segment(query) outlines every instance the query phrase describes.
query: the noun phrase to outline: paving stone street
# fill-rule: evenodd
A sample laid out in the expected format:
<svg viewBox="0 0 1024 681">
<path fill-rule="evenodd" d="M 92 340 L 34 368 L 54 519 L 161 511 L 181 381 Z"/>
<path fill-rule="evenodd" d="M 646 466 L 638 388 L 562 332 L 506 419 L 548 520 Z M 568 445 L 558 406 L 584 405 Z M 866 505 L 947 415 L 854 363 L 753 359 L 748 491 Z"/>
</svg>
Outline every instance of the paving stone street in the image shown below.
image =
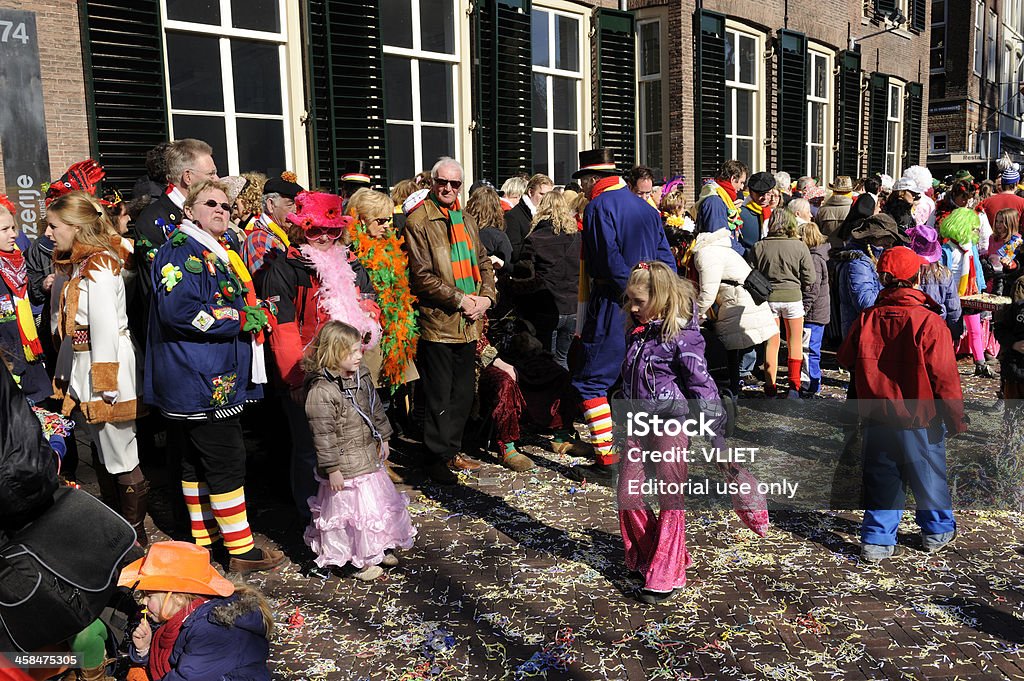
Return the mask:
<svg viewBox="0 0 1024 681">
<path fill-rule="evenodd" d="M 646 606 L 631 595 L 638 583 L 625 569 L 612 490 L 569 482 L 562 473 L 574 460 L 550 453 L 544 436 L 533 435 L 524 449 L 539 465 L 535 472 L 515 474 L 499 467 L 492 456 L 479 454 L 486 466 L 449 489 L 426 483 L 412 464 L 414 445 L 396 443 L 394 459 L 409 481 L 410 510 L 419 531 L 415 548 L 402 554 L 402 564 L 369 585 L 340 574 L 326 581 L 305 576 L 297 564 L 305 559 L 301 527 L 290 505 L 285 452 L 257 451 L 250 460 L 250 519 L 263 538 L 286 549 L 293 562 L 275 572 L 247 578 L 269 597 L 279 622 L 270 653 L 275 678 L 361 680 L 463 679 L 983 679 L 1024 678 L 1024 525 L 1018 512 L 958 511 L 959 537 L 951 548 L 932 556 L 922 552 L 912 513 L 905 514 L 900 536 L 902 555 L 874 567 L 859 560 L 859 512 L 785 509 L 774 501 L 769 535 L 758 539 L 728 510 L 690 510 L 687 517 L 687 544 L 694 560 L 684 591 L 667 605 Z M 765 400 L 744 399 L 737 441 L 753 441 L 776 428 L 779 435 L 803 432 L 772 413 Z M 167 495 L 173 490 L 158 464 L 148 469 L 157 487 L 152 537 L 171 527 Z M 966 397 L 992 401 L 996 382 L 967 376 L 974 367 L 962 362 Z M 809 425 L 821 440 L 840 436 L 831 423 Z M 998 437 L 972 415 L 979 440 Z M 836 372 L 830 371 L 830 396 L 842 394 Z M 80 472 L 86 488 L 95 492 L 87 465 Z M 809 455 L 802 465 L 816 465 Z"/>
</svg>

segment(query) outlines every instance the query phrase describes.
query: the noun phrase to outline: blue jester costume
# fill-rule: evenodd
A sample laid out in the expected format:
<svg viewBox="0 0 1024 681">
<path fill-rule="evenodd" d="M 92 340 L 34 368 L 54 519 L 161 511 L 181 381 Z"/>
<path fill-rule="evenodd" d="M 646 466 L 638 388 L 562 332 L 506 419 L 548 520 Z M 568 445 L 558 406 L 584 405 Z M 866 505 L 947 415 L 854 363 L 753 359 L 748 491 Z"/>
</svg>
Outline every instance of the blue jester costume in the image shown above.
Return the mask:
<svg viewBox="0 0 1024 681">
<path fill-rule="evenodd" d="M 590 191 L 590 199 L 583 216 L 581 280 L 580 295 L 585 318 L 580 328 L 581 362 L 574 372 L 573 384 L 582 399 L 584 415 L 595 450 L 598 467 L 608 467 L 618 461 L 612 448 L 611 417 L 607 394 L 619 376 L 626 349 L 626 330 L 621 301 L 632 269 L 640 261 L 661 260 L 675 271 L 675 261 L 667 241 L 659 212 L 629 190 L 616 173 L 611 152 L 608 148 L 579 152 L 581 168 L 573 178 L 595 173 L 601 177 Z M 575 476 L 597 479 L 603 473 L 581 469 Z"/>
</svg>

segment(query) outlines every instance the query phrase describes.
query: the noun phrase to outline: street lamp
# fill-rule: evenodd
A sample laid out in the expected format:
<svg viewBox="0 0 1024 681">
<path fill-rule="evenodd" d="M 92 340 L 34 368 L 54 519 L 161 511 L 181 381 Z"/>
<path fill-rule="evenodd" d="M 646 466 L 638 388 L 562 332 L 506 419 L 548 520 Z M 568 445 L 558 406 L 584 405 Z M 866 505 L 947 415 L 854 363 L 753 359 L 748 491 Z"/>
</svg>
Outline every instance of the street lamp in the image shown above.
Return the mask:
<svg viewBox="0 0 1024 681">
<path fill-rule="evenodd" d="M 900 9 L 896 8 L 885 16 L 884 20 L 887 27 L 883 30 L 856 38 L 851 36 L 849 40 L 849 50 L 854 52 L 857 42 L 896 31 L 907 22 L 907 19 Z"/>
</svg>

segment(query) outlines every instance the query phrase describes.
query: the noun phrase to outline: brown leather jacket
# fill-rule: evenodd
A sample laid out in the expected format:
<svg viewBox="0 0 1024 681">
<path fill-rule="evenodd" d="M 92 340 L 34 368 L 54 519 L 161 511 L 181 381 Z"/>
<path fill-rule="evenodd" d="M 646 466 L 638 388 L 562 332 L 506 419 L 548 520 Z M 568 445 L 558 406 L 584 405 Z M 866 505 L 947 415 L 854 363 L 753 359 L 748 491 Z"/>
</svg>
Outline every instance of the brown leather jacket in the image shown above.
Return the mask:
<svg viewBox="0 0 1024 681">
<path fill-rule="evenodd" d="M 317 457 L 317 472 L 324 480 L 331 472 L 338 471 L 347 479 L 378 470 L 382 465 L 379 450 L 379 441 L 388 441 L 392 434 L 392 428 L 387 418 L 383 404 L 377 394 L 368 370 L 365 366 L 361 366 L 357 376 L 337 378 L 324 373 L 309 375 L 306 380 L 307 391 L 305 408 Z"/>
<path fill-rule="evenodd" d="M 462 313 L 460 306 L 464 294 L 455 287 L 451 259 L 451 244 L 449 240 L 449 223 L 443 213 L 428 199 L 408 215 L 404 233 L 405 247 L 408 254 L 410 287 L 418 299 L 420 336 L 425 341 L 444 343 L 466 343 L 479 341 L 482 330 L 482 321 L 470 322 Z M 478 230 L 473 218 L 464 212 L 465 229 L 470 240 L 476 250 L 481 279 L 477 295 L 489 298 L 494 306 L 497 297 L 492 266 L 486 250 L 480 240 Z"/>
</svg>

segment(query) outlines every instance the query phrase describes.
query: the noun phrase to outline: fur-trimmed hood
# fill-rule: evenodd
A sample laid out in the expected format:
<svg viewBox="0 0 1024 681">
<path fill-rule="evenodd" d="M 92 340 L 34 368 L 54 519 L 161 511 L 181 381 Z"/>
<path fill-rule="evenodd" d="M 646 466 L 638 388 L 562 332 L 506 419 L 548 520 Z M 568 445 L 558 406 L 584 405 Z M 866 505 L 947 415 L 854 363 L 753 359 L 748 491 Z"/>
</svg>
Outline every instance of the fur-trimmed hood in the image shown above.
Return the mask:
<svg viewBox="0 0 1024 681">
<path fill-rule="evenodd" d="M 207 618 L 211 623 L 228 627 L 237 627 L 257 635 L 269 638 L 272 621 L 269 621 L 269 610 L 264 610 L 265 602 L 255 589 L 239 589 L 236 593 L 226 599 L 213 599 Z"/>
</svg>

